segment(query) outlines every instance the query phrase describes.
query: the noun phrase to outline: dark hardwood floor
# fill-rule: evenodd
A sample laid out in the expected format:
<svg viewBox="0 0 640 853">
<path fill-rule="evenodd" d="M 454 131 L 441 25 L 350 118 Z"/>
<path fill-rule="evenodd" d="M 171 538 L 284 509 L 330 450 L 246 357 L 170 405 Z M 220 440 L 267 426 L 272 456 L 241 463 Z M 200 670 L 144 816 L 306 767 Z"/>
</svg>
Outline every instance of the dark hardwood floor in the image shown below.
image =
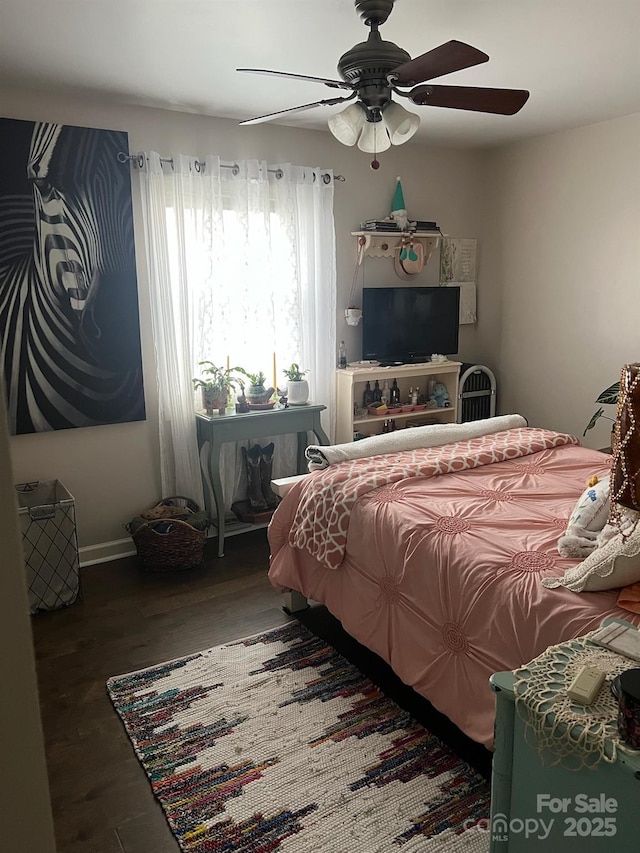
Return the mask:
<svg viewBox="0 0 640 853">
<path fill-rule="evenodd" d="M 179 849 L 107 694 L 105 684 L 109 677 L 182 656 L 282 624 L 291 618 L 281 610 L 282 598 L 267 580 L 268 547 L 264 529 L 227 539 L 225 558 L 215 557 L 216 539 L 207 545 L 205 563 L 199 568 L 177 573 L 141 573 L 134 557 L 83 569 L 83 601 L 65 609 L 33 616 L 32 623 L 58 853 L 179 853 Z M 489 752 L 471 742 L 411 690 L 402 685 L 385 664 L 346 635 L 324 607 L 314 606 L 299 616 L 301 622 L 335 646 L 429 728 L 488 776 Z"/>
</svg>

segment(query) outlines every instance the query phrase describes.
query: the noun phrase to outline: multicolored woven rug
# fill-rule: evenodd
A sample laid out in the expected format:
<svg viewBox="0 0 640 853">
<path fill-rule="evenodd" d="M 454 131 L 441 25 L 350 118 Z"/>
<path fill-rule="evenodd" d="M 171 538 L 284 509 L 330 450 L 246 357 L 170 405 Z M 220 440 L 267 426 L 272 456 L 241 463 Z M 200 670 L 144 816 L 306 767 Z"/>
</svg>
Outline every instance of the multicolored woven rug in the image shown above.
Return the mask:
<svg viewBox="0 0 640 853">
<path fill-rule="evenodd" d="M 110 679 L 106 686 L 182 850 L 191 853 L 316 853 L 324 851 L 371 853 L 400 849 L 405 853 L 485 853 L 488 849 L 489 789 L 484 779 L 383 694 L 349 662 L 295 621 L 278 629 L 134 673 Z"/>
</svg>

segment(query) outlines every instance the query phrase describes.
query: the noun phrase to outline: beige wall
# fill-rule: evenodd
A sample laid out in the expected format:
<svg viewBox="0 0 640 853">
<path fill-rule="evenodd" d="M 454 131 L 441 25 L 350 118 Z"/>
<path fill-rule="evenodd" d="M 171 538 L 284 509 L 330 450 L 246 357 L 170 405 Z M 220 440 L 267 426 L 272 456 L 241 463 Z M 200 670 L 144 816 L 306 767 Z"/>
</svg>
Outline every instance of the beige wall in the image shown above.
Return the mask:
<svg viewBox="0 0 640 853">
<path fill-rule="evenodd" d="M 345 176 L 346 182 L 336 184 L 335 196 L 338 278 L 338 339 L 346 339 L 349 359 L 360 358 L 360 329 L 347 328 L 343 314 L 354 272 L 355 244 L 350 234 L 363 218 L 388 215 L 397 174 L 402 177 L 406 204 L 411 216 L 438 220 L 443 230 L 455 236 L 480 237 L 482 203 L 480 159 L 478 153 L 427 148 L 413 142 L 402 148 L 395 148 L 380 156 L 382 167 L 378 173 L 369 169 L 370 156 L 341 145 L 327 132 L 291 129 L 268 124 L 241 128 L 236 122 L 162 110 L 98 104 L 86 99 L 57 98 L 32 92 L 0 89 L 0 115 L 5 117 L 52 121 L 128 131 L 130 150 L 181 151 L 201 156 L 212 152 L 226 159 L 258 157 L 272 163 L 289 162 L 326 167 Z M 160 498 L 154 361 L 138 176 L 132 176 L 147 413 L 147 422 L 80 429 L 15 437 L 10 440 L 16 480 L 59 477 L 75 497 L 80 547 L 127 537 L 120 525 Z M 366 283 L 397 282 L 390 260 L 366 260 Z M 475 327 L 465 326 L 461 340 L 461 356 L 477 358 Z M 416 283 L 428 284 L 437 282 L 437 256 Z"/>
<path fill-rule="evenodd" d="M 0 803 L 1 849 L 9 851 L 37 851 L 41 853 L 54 853 L 55 847 L 38 699 L 35 666 L 14 490 L 11 485 L 13 476 L 10 462 L 4 398 L 3 393 L 0 403 L 0 646 L 0 683 L 3 689 L 0 704 L 0 749 L 2 770 L 0 774 Z"/>
<path fill-rule="evenodd" d="M 595 400 L 600 391 L 619 378 L 621 365 L 640 360 L 640 114 L 634 115 L 524 142 L 486 154 L 487 197 L 493 198 L 487 212 L 484 246 L 483 291 L 501 317 L 502 333 L 490 348 L 488 357 L 499 366 L 500 410 L 523 412 L 534 424 L 580 435 L 596 407 Z M 593 447 L 607 446 L 610 424 L 602 419 L 583 441 Z M 488 328 L 483 327 L 480 334 L 484 346 Z"/>
</svg>

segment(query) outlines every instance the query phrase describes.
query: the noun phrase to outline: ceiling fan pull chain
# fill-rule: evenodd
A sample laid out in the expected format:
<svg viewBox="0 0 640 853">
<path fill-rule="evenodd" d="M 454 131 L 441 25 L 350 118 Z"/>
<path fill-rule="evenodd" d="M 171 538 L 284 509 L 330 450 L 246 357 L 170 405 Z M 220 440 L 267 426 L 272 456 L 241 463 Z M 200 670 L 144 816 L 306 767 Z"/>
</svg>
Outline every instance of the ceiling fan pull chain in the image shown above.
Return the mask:
<svg viewBox="0 0 640 853">
<path fill-rule="evenodd" d="M 374 156 L 371 162 L 370 166 L 372 170 L 379 170 L 380 164 L 377 158 L 377 141 L 374 135 L 374 143 L 373 141 L 374 149 L 373 154 Z"/>
</svg>

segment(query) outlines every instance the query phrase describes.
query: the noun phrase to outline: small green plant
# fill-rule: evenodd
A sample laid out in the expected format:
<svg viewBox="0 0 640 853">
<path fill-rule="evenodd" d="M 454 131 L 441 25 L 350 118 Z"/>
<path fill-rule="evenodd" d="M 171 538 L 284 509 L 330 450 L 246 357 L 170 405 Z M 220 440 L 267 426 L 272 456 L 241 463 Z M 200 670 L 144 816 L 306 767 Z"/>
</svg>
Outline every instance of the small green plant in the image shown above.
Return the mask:
<svg viewBox="0 0 640 853">
<path fill-rule="evenodd" d="M 265 374 L 261 370 L 257 373 L 252 373 L 246 372 L 246 376 L 253 386 L 261 386 L 265 384 L 266 378 Z"/>
<path fill-rule="evenodd" d="M 297 363 L 292 363 L 288 369 L 284 369 L 283 372 L 289 381 L 299 381 L 303 380 L 305 376 L 309 371 L 307 370 L 301 370 Z"/>
<path fill-rule="evenodd" d="M 604 405 L 617 405 L 620 391 L 620 382 L 618 381 L 600 393 L 595 402 Z M 605 414 L 605 410 L 601 406 L 592 416 L 583 433 L 583 438 L 587 432 L 595 426 L 598 420 L 602 417 L 615 423 L 615 417 L 611 417 Z"/>
<path fill-rule="evenodd" d="M 201 388 L 207 391 L 226 394 L 228 387 L 236 388 L 236 383 L 242 387 L 245 379 L 247 375 L 243 368 L 237 366 L 228 368 L 218 367 L 210 361 L 202 361 L 198 363 L 202 367 L 201 374 L 201 378 L 193 378 L 194 389 Z"/>
</svg>

